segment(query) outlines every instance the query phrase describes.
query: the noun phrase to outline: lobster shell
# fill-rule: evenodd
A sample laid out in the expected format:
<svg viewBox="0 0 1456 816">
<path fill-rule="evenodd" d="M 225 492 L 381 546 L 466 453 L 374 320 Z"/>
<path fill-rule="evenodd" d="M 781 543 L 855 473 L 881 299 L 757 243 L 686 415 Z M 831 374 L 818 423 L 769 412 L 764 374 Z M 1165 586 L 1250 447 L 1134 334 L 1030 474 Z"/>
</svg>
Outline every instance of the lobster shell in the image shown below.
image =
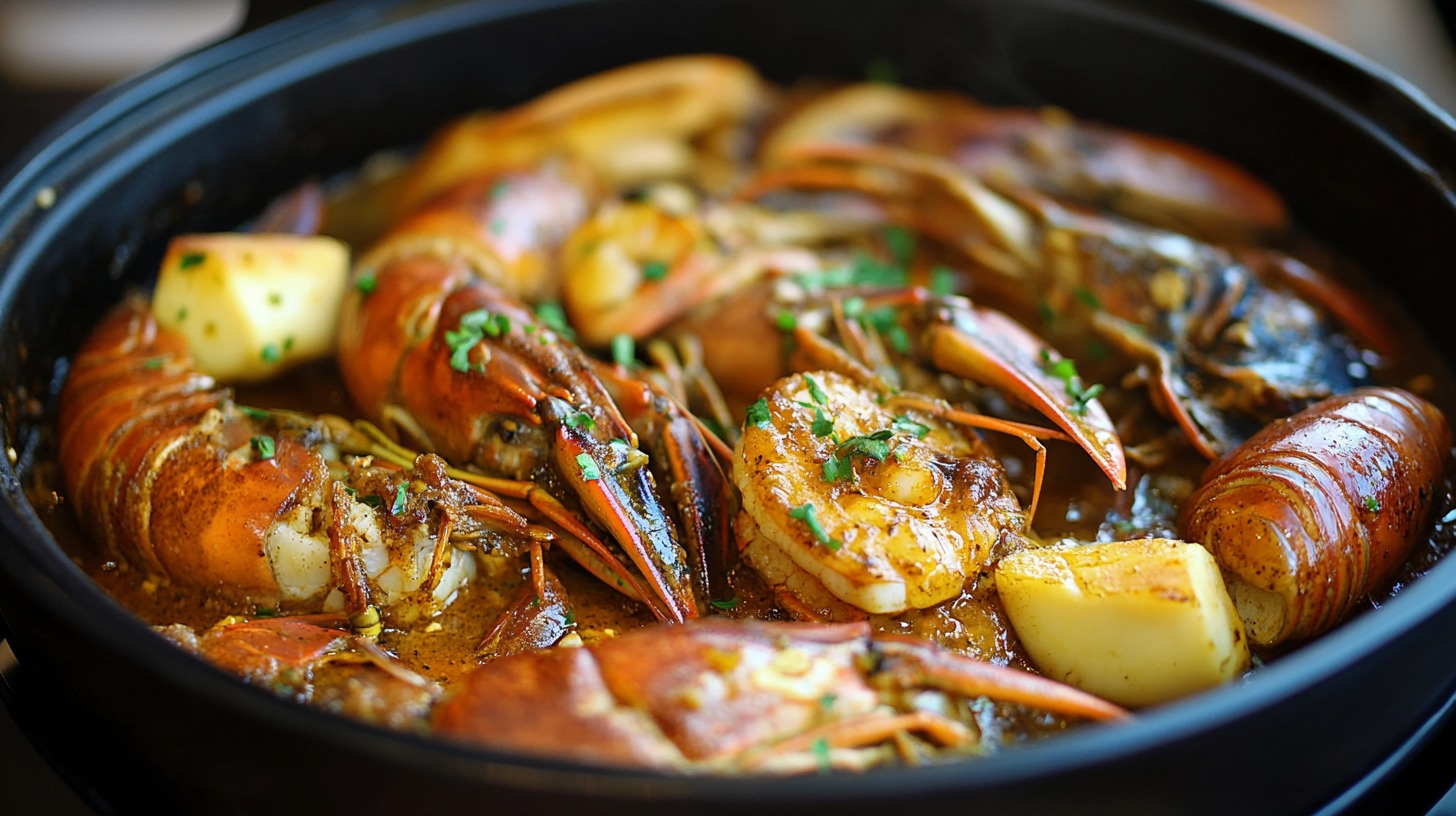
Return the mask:
<svg viewBox="0 0 1456 816">
<path fill-rule="evenodd" d="M 1435 493 L 1450 454 L 1452 438 L 1449 422 L 1434 404 L 1396 388 L 1367 388 L 1326 400 L 1267 427 L 1211 465 L 1181 516 L 1182 537 L 1208 547 L 1219 561 L 1253 644 L 1265 646 L 1309 638 L 1326 630 L 1347 615 L 1362 598 L 1390 583 L 1429 520 Z"/>
</svg>

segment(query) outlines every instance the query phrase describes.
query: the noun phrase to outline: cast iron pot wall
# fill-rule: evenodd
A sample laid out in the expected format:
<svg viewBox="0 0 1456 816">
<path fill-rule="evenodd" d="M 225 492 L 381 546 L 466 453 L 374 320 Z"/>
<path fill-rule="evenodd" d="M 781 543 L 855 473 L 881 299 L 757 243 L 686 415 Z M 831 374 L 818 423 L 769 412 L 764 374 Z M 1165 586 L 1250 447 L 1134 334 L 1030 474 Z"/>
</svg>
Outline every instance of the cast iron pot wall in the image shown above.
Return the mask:
<svg viewBox="0 0 1456 816">
<path fill-rule="evenodd" d="M 23 480 L 44 462 L 44 414 L 26 407 L 30 397 L 45 405 L 87 327 L 130 286 L 149 281 L 168 235 L 229 228 L 301 179 L 353 167 L 375 149 L 418 142 L 440 121 L 480 105 L 503 106 L 606 67 L 670 53 L 723 52 L 748 58 L 776 80 L 805 76 L 861 77 L 872 60 L 889 59 L 907 84 L 957 87 L 997 103 L 1057 103 L 1081 115 L 1194 141 L 1241 161 L 1285 192 L 1299 223 L 1360 261 L 1408 306 L 1442 350 L 1456 348 L 1442 305 L 1452 302 L 1456 209 L 1449 191 L 1456 148 L 1449 120 L 1370 70 L 1214 5 L 1156 0 L 926 0 L 917 3 L 763 0 L 566 2 L 350 5 L 320 9 L 172 64 L 91 102 L 15 167 L 0 200 L 0 359 L 5 441 L 19 459 L 3 467 L 0 607 L 30 692 L 18 702 L 40 733 L 85 736 L 45 745 L 98 802 L 136 809 L 236 812 L 409 808 L 411 812 L 603 811 L 849 813 L 914 804 L 1039 812 L 1301 812 L 1331 801 L 1442 710 L 1456 682 L 1456 563 L 1446 563 L 1384 607 L 1233 687 L 1147 713 L 1132 725 L 1090 729 L 980 763 L 787 780 L 680 779 L 575 768 L 390 735 L 283 703 L 185 657 L 107 599 L 61 554 L 22 492 Z M 59 193 L 49 210 L 34 204 L 43 186 Z"/>
</svg>

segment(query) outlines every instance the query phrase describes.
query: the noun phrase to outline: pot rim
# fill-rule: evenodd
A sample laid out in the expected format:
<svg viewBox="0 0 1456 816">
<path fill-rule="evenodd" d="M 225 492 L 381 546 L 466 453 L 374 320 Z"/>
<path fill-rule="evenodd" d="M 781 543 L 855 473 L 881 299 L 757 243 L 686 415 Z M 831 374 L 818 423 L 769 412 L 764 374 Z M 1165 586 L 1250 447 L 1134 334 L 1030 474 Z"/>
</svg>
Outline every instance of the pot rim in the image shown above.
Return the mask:
<svg viewBox="0 0 1456 816">
<path fill-rule="evenodd" d="M 575 765 L 386 731 L 285 701 L 247 685 L 174 647 L 109 596 L 66 557 L 24 496 L 15 466 L 5 461 L 0 470 L 7 499 L 0 520 L 7 546 L 0 548 L 0 571 L 15 580 L 8 582 L 78 632 L 86 632 L 169 685 L 274 724 L 285 732 L 311 732 L 410 765 L 447 766 L 465 776 L 490 777 L 526 789 L 555 789 L 565 781 L 598 796 L 637 798 L 648 779 L 657 795 L 776 802 L 850 796 L 872 799 L 970 788 L 1102 765 L 1111 758 L 1145 754 L 1240 719 L 1260 716 L 1440 614 L 1456 597 L 1456 559 L 1444 559 L 1379 609 L 1371 610 L 1233 684 L 1142 713 L 1130 724 L 1086 728 L 979 760 L 829 777 L 687 777 Z M 485 5 L 421 2 L 335 3 L 181 57 L 102 93 L 59 122 L 8 168 L 0 199 L 0 314 L 12 307 L 22 269 L 74 210 L 89 203 L 83 191 L 120 156 L 138 156 L 156 139 L 176 138 L 216 115 L 307 76 L 404 43 L 427 39 L 466 25 L 606 0 L 509 0 Z M 1348 98 L 1329 89 L 1359 76 L 1363 93 L 1376 88 L 1400 117 L 1414 116 L 1431 134 L 1403 135 L 1423 142 L 1414 149 L 1364 113 L 1356 115 L 1456 201 L 1450 190 L 1456 154 L 1456 120 L 1409 84 L 1350 50 L 1242 9 L 1194 0 L 1193 25 L 1208 25 L 1222 40 L 1248 38 L 1258 53 L 1246 58 L 1269 63 L 1271 43 L 1289 49 L 1285 80 L 1312 88 L 1332 105 L 1349 108 Z M 1042 5 L 1091 9 L 1098 14 L 1127 15 L 1158 7 L 1149 0 L 1038 0 Z M 51 208 L 35 202 L 37 191 L 48 186 L 63 193 Z M 1413 151 L 1433 145 L 1443 154 L 1438 168 Z M 1147 17 L 1140 24 L 1160 25 L 1166 22 Z"/>
</svg>

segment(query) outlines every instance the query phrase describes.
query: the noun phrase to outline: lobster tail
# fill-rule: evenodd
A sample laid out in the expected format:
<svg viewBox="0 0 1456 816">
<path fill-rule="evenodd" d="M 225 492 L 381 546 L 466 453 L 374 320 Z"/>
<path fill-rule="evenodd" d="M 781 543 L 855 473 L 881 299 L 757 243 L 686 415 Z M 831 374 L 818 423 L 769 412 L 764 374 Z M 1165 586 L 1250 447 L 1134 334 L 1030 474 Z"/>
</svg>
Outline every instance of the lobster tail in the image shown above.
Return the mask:
<svg viewBox="0 0 1456 816">
<path fill-rule="evenodd" d="M 1408 555 L 1418 533 L 1429 521 L 1434 491 L 1451 451 L 1451 429 L 1441 412 L 1425 400 L 1399 389 L 1371 388 L 1326 400 L 1266 429 L 1212 465 L 1186 507 L 1180 524 L 1184 537 L 1205 544 L 1219 560 L 1253 643 L 1266 646 L 1308 638 L 1325 631 L 1347 615 L 1363 597 L 1389 583 Z"/>
</svg>

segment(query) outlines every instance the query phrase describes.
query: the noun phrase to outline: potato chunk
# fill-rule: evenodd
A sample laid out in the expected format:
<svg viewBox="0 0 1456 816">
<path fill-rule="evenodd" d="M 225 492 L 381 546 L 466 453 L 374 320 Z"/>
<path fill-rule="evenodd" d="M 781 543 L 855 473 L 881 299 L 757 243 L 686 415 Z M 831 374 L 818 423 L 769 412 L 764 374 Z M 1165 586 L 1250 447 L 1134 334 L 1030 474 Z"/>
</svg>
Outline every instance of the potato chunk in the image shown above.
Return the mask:
<svg viewBox="0 0 1456 816">
<path fill-rule="evenodd" d="M 153 314 L 159 323 L 186 336 L 199 370 L 223 381 L 257 381 L 273 376 L 286 367 L 333 353 L 338 316 L 348 277 L 349 258 L 346 246 L 332 238 L 266 234 L 200 234 L 179 236 L 172 241 L 164 259 L 152 301 Z"/>
<path fill-rule="evenodd" d="M 1199 544 L 1163 539 L 1150 539 L 1079 546 L 1038 548 L 1017 552 L 999 561 L 995 583 L 1015 631 L 1038 668 L 1048 676 L 1123 705 L 1147 707 L 1227 682 L 1248 669 L 1250 657 L 1246 636 L 1213 557 Z"/>
</svg>

